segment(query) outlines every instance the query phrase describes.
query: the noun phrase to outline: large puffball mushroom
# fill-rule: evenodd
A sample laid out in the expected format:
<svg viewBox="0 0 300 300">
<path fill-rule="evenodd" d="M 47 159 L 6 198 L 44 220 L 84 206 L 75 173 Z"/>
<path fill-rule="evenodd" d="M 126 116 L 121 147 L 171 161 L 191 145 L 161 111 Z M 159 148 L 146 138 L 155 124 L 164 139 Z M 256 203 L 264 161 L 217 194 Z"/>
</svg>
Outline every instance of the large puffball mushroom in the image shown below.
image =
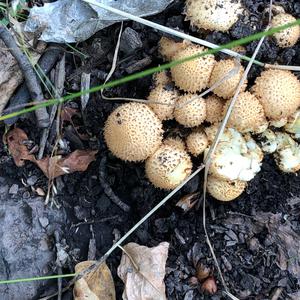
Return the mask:
<svg viewBox="0 0 300 300">
<path fill-rule="evenodd" d="M 228 127 L 232 127 L 236 129 L 241 133 L 254 132 L 258 130 L 263 124 L 265 124 L 266 120 L 262 104 L 260 102 L 256 97 L 249 92 L 242 92 L 238 97 L 234 106 L 231 114 L 228 121 Z M 230 99 L 225 103 L 223 115 L 225 114 L 230 104 Z"/>
<path fill-rule="evenodd" d="M 282 48 L 292 47 L 296 44 L 300 37 L 300 25 L 295 25 L 297 26 L 293 26 L 281 31 L 274 34 L 274 37 L 278 46 Z M 277 27 L 285 25 L 296 21 L 298 20 L 291 15 L 286 13 L 281 13 L 272 18 L 272 27 Z"/>
<path fill-rule="evenodd" d="M 190 153 L 194 156 L 197 156 L 203 153 L 208 146 L 208 139 L 205 133 L 205 132 L 200 129 L 196 129 L 198 130 L 195 130 L 191 133 L 188 136 L 186 140 L 187 149 L 189 153 Z"/>
<path fill-rule="evenodd" d="M 156 115 L 147 105 L 139 103 L 127 103 L 122 105 L 121 105 L 110 114 L 105 124 L 104 131 L 104 138 L 109 149 L 114 155 L 123 160 L 136 162 L 137 161 L 142 161 L 146 159 L 155 152 L 162 142 L 162 123 Z"/>
<path fill-rule="evenodd" d="M 194 59 L 177 65 L 171 68 L 171 72 L 172 78 L 178 88 L 188 92 L 194 93 L 202 90 L 208 87 L 209 79 L 215 63 L 214 55 L 205 55 L 205 56 Z M 205 52 L 206 48 L 198 45 L 190 44 L 185 48 L 179 51 L 173 56 L 173 60 L 179 60 Z"/>
<path fill-rule="evenodd" d="M 227 59 L 225 60 L 221 60 L 216 63 L 211 74 L 209 85 L 210 87 L 219 82 L 225 77 L 228 78 L 212 91 L 217 95 L 225 99 L 228 99 L 233 97 L 236 91 L 236 89 L 242 77 L 244 72 L 244 68 L 241 64 L 236 62 L 232 59 Z M 247 85 L 247 81 L 245 81 L 240 91 L 245 91 Z"/>
<path fill-rule="evenodd" d="M 177 148 L 183 151 L 187 150 L 186 149 L 186 148 L 185 144 L 181 138 L 177 137 L 169 137 L 167 138 L 163 141 L 164 146 L 165 145 L 166 145 Z"/>
<path fill-rule="evenodd" d="M 224 102 L 222 99 L 215 95 L 210 95 L 212 96 L 207 97 L 206 102 L 206 121 L 212 124 L 217 123 L 222 121 L 223 116 L 223 112 Z"/>
<path fill-rule="evenodd" d="M 200 29 L 202 28 L 207 30 L 216 31 L 226 31 L 230 29 L 238 19 L 239 15 L 242 11 L 241 5 L 239 0 L 235 1 L 229 0 L 187 0 L 185 12 L 187 20 L 190 20 L 192 26 L 194 26 Z"/>
<path fill-rule="evenodd" d="M 207 189 L 209 194 L 216 199 L 220 201 L 230 201 L 235 199 L 241 195 L 245 189 L 246 187 L 246 182 L 238 180 L 231 181 L 229 180 L 224 180 L 210 175 L 209 177 L 208 175 L 207 185 Z"/>
<path fill-rule="evenodd" d="M 205 99 L 204 99 L 193 94 L 185 94 L 187 95 L 180 96 L 177 100 L 175 105 L 174 116 L 177 122 L 186 127 L 193 127 L 198 126 L 205 121 L 206 115 L 206 104 Z"/>
<path fill-rule="evenodd" d="M 295 138 L 298 139 L 300 138 L 300 109 L 298 109 L 293 115 L 289 117 L 286 125 L 285 126 L 285 130 L 290 133 L 294 134 Z"/>
<path fill-rule="evenodd" d="M 166 37 L 162 37 L 159 42 L 159 52 L 163 58 L 167 61 L 171 61 L 176 53 L 181 50 L 185 48 L 187 48 L 185 47 L 191 43 L 185 40 L 181 42 L 177 42 L 172 39 Z"/>
<path fill-rule="evenodd" d="M 153 183 L 154 187 L 155 186 L 162 189 L 172 189 L 176 187 L 181 183 L 191 174 L 192 168 L 192 163 L 190 158 L 186 151 L 182 150 L 177 147 L 166 145 L 162 145 L 155 153 L 146 160 L 145 169 L 147 178 Z"/>
<path fill-rule="evenodd" d="M 176 101 L 179 95 L 178 92 L 172 85 L 168 84 L 164 85 L 161 84 L 152 89 L 147 99 L 147 100 L 151 102 L 148 104 L 156 114 L 159 118 L 159 119 L 163 121 L 166 120 L 173 119 L 174 115 L 173 115 L 175 104 Z M 154 103 L 158 102 L 163 104 Z"/>
<path fill-rule="evenodd" d="M 253 89 L 255 96 L 259 99 L 263 106 L 265 114 L 268 119 L 275 120 L 281 119 L 289 116 L 293 114 L 297 109 L 300 104 L 300 82 L 297 78 L 292 72 L 283 70 L 277 70 L 273 69 L 271 70 L 267 70 L 261 73 L 261 76 L 256 79 Z"/>
<path fill-rule="evenodd" d="M 209 172 L 214 176 L 222 179 L 233 180 L 249 181 L 261 170 L 261 162 L 263 158 L 263 154 L 261 150 L 254 140 L 249 138 L 246 140 L 239 132 L 232 128 L 228 128 L 220 138 L 220 141 L 215 150 L 215 153 L 213 154 Z M 205 154 L 206 156 L 210 148 L 207 148 Z"/>
</svg>

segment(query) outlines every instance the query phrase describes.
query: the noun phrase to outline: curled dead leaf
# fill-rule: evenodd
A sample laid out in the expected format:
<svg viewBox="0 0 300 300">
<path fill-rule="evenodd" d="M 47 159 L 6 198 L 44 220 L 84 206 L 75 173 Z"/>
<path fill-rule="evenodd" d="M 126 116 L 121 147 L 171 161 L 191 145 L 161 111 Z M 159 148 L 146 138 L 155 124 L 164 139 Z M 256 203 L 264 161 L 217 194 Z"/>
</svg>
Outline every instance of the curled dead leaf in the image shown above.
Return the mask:
<svg viewBox="0 0 300 300">
<path fill-rule="evenodd" d="M 179 200 L 176 205 L 177 206 L 181 208 L 186 212 L 193 208 L 198 201 L 198 199 L 199 193 L 197 192 L 198 193 L 193 193 L 186 195 Z"/>
<path fill-rule="evenodd" d="M 73 292 L 74 296 L 74 300 L 114 300 L 116 299 L 114 282 L 111 274 L 110 270 L 106 264 L 107 263 L 102 263 L 97 269 L 87 274 L 82 278 L 75 283 Z M 75 272 L 78 273 L 91 266 L 96 261 L 85 261 L 80 263 L 75 266 Z"/>
<path fill-rule="evenodd" d="M 43 172 L 48 178 L 52 179 L 58 177 L 62 175 L 71 173 L 79 171 L 80 172 L 86 171 L 90 163 L 96 159 L 95 156 L 98 151 L 86 150 L 76 150 L 67 156 L 65 157 L 60 156 L 46 157 L 40 160 L 36 160 L 35 156 L 31 154 L 26 145 L 26 141 L 28 141 L 28 136 L 23 130 L 18 128 L 14 128 L 14 129 L 8 132 L 6 136 L 6 140 L 8 147 L 9 151 L 13 158 L 15 163 L 19 167 L 24 166 L 26 160 L 30 161 L 36 164 Z"/>
<path fill-rule="evenodd" d="M 169 244 L 166 242 L 161 242 L 158 246 L 150 248 L 145 246 L 141 246 L 135 243 L 130 243 L 124 246 L 124 250 L 120 264 L 118 268 L 118 276 L 121 278 L 125 285 L 124 291 L 122 296 L 124 300 L 166 300 L 164 278 L 165 274 L 165 266 L 167 258 Z"/>
</svg>

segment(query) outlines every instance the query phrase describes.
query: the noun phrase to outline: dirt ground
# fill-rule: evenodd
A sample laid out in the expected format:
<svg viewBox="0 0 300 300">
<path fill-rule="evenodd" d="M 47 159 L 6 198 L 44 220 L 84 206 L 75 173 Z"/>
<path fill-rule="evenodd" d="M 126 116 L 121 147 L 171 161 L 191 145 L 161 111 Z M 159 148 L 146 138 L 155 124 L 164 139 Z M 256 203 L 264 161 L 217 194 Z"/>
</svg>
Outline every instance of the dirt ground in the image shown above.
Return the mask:
<svg viewBox="0 0 300 300">
<path fill-rule="evenodd" d="M 248 185 L 246 191 L 235 201 L 228 203 L 220 203 L 209 197 L 207 211 L 207 228 L 226 282 L 231 292 L 241 299 L 300 299 L 300 262 L 293 254 L 299 246 L 300 232 L 300 177 L 296 174 L 283 174 L 277 168 L 272 157 L 266 156 L 263 162 L 262 170 Z M 66 175 L 56 181 L 57 194 L 56 200 L 66 212 L 66 223 L 61 230 L 61 236 L 65 241 L 70 258 L 63 271 L 67 273 L 72 272 L 77 261 L 87 259 L 88 246 L 93 232 L 96 240 L 97 258 L 101 257 L 111 246 L 114 240 L 125 233 L 168 193 L 153 187 L 145 177 L 143 164 L 127 163 L 116 158 L 108 151 L 103 138 L 103 125 L 108 115 L 120 102 L 102 100 L 100 93 L 91 94 L 87 108 L 82 117 L 77 116 L 72 120 L 89 136 L 89 140 L 81 140 L 70 134 L 65 135 L 70 151 L 81 148 L 86 148 L 99 150 L 96 161 L 92 163 L 86 172 Z M 194 178 L 162 208 L 143 224 L 128 240 L 147 246 L 154 246 L 163 241 L 170 243 L 165 282 L 168 299 L 226 299 L 206 241 L 202 225 L 202 208 L 200 199 L 200 206 L 185 213 L 175 204 L 184 196 L 202 190 L 202 174 Z M 99 85 L 109 71 L 120 25 L 116 24 L 99 32 L 87 41 L 78 45 L 79 50 L 91 57 L 84 60 L 69 53 L 66 54 L 67 71 L 66 92 L 76 91 L 80 85 L 80 75 L 83 71 L 92 73 L 92 85 Z M 218 44 L 223 44 L 233 39 L 237 39 L 262 30 L 266 26 L 268 0 L 243 0 L 250 14 L 242 17 L 228 33 L 212 32 L 197 32 L 184 21 L 182 1 L 176 1 L 164 12 L 149 18 L 155 22 L 193 34 Z M 133 22 L 124 22 L 124 29 L 131 28 L 137 33 L 143 44 L 129 53 L 121 49 L 114 79 L 162 63 L 157 50 L 161 33 Z M 10 187 L 17 185 L 15 196 L 22 200 L 36 197 L 31 187 L 40 187 L 47 191 L 47 180 L 36 166 L 29 162 L 22 168 L 16 167 L 6 148 L 0 141 L 0 183 Z M 278 48 L 272 39 L 268 37 L 259 52 L 258 59 L 265 62 L 293 65 L 300 65 L 300 44 L 285 50 Z M 152 83 L 148 77 L 108 90 L 106 96 L 113 96 L 145 98 Z M 200 263 L 211 268 L 219 289 L 215 295 L 204 295 L 199 284 L 195 283 L 196 267 Z M 132 208 L 126 213 L 115 205 L 104 192 L 99 180 L 99 166 L 104 158 L 105 179 L 115 194 Z M 30 115 L 21 118 L 16 125 L 25 131 L 31 140 L 38 144 L 39 134 L 35 129 L 34 119 Z M 108 258 L 108 264 L 113 274 L 119 300 L 124 286 L 115 271 L 120 261 L 121 251 L 117 250 Z M 296 0 L 274 1 L 295 17 L 300 18 L 300 2 Z M 55 290 L 57 282 L 49 281 L 39 292 L 39 296 Z M 248 79 L 250 85 L 261 71 L 261 67 L 253 66 Z M 248 56 L 252 55 L 257 43 L 253 42 L 246 46 Z M 56 273 L 54 260 L 48 273 Z M 66 105 L 77 108 L 79 104 L 75 101 Z M 0 135 L 4 134 L 5 127 L 0 123 Z M 174 122 L 169 122 L 168 127 L 176 130 Z M 20 182 L 35 181 L 32 185 L 24 185 Z M 200 159 L 194 159 L 195 167 L 201 163 Z M 128 42 L 125 38 L 122 42 L 125 50 Z M 70 299 L 71 292 L 65 294 L 64 299 Z M 53 239 L 51 249 L 55 251 Z M 271 298 L 280 293 L 279 298 Z"/>
</svg>

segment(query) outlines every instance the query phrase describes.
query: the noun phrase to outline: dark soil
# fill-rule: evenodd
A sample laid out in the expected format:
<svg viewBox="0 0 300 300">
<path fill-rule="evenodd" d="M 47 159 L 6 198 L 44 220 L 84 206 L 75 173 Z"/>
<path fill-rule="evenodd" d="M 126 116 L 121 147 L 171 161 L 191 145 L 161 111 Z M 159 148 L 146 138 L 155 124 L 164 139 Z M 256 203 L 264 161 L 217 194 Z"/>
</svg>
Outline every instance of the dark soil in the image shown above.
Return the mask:
<svg viewBox="0 0 300 300">
<path fill-rule="evenodd" d="M 72 268 L 77 261 L 86 260 L 89 242 L 92 237 L 91 226 L 95 235 L 98 259 L 108 250 L 117 236 L 125 234 L 128 230 L 164 197 L 168 193 L 154 188 L 145 177 L 143 164 L 127 163 L 116 158 L 107 150 L 102 134 L 104 123 L 108 115 L 119 103 L 102 100 L 100 93 L 92 94 L 83 118 L 73 120 L 91 137 L 89 141 L 82 141 L 84 148 L 99 149 L 97 161 L 93 162 L 85 173 L 66 175 L 56 181 L 57 192 L 56 201 L 66 209 L 68 220 L 63 234 L 72 258 L 71 262 L 64 272 L 74 272 Z M 256 216 L 263 212 L 280 213 L 283 224 L 292 224 L 294 231 L 300 234 L 299 205 L 291 205 L 291 200 L 300 197 L 300 177 L 295 174 L 284 174 L 279 171 L 271 157 L 266 156 L 260 173 L 249 184 L 245 193 L 235 201 L 223 204 L 209 197 L 207 213 L 207 226 L 214 249 L 230 291 L 241 299 L 271 299 L 277 288 L 284 288 L 279 299 L 289 299 L 289 295 L 300 291 L 299 280 L 288 271 L 280 268 L 278 261 L 279 244 L 270 242 L 270 233 L 265 226 L 258 233 Z M 202 175 L 198 175 L 190 182 L 165 205 L 141 226 L 128 240 L 148 246 L 154 246 L 163 241 L 170 242 L 167 272 L 165 280 L 168 299 L 225 299 L 213 260 L 205 239 L 202 223 L 202 207 L 185 213 L 174 205 L 185 195 L 202 190 Z M 92 85 L 100 85 L 110 69 L 114 50 L 120 26 L 116 24 L 98 33 L 87 41 L 79 45 L 80 50 L 91 57 L 84 59 L 67 53 L 67 73 L 66 92 L 77 91 L 80 84 L 81 71 L 92 72 Z M 189 23 L 184 21 L 182 1 L 175 1 L 166 11 L 149 19 L 155 22 L 169 26 L 220 44 L 263 30 L 268 16 L 264 12 L 269 0 L 243 0 L 250 13 L 248 17 L 241 16 L 239 21 L 228 33 L 212 32 L 197 32 L 189 27 Z M 141 48 L 133 49 L 132 52 L 121 51 L 114 78 L 119 78 L 128 74 L 162 63 L 157 51 L 157 44 L 162 34 L 137 23 L 125 22 L 123 27 L 135 30 L 142 43 Z M 10 185 L 37 175 L 38 180 L 34 185 L 47 190 L 47 182 L 40 170 L 30 163 L 22 168 L 17 168 L 1 142 L 0 147 L 0 176 Z M 263 62 L 293 65 L 300 65 L 300 44 L 285 50 L 278 48 L 272 39 L 267 38 L 257 58 Z M 145 98 L 152 83 L 149 76 L 105 92 L 110 96 Z M 214 295 L 204 295 L 199 284 L 191 284 L 195 277 L 198 262 L 210 267 L 218 285 L 218 292 Z M 102 157 L 107 159 L 105 169 L 107 181 L 116 195 L 132 208 L 127 214 L 114 204 L 104 193 L 99 180 L 99 167 Z M 113 274 L 119 300 L 124 286 L 115 273 L 122 253 L 118 250 L 109 257 L 108 264 Z M 25 116 L 16 125 L 25 130 L 31 139 L 38 144 L 39 138 L 32 116 Z M 298 0 L 274 1 L 296 17 L 300 19 L 300 5 Z M 254 66 L 249 75 L 249 84 L 261 73 L 261 68 Z M 258 43 L 254 42 L 246 46 L 248 57 L 252 54 Z M 68 142 L 71 151 L 78 148 L 77 140 L 65 138 Z M 233 222 L 241 218 L 248 224 L 246 230 Z M 85 221 L 90 223 L 76 226 L 70 226 Z M 51 293 L 50 288 L 41 292 L 47 294 Z M 5 129 L 0 124 L 1 137 Z M 34 195 L 29 186 L 26 191 Z M 49 281 L 49 286 L 57 284 Z M 198 159 L 195 164 L 201 164 Z"/>
</svg>

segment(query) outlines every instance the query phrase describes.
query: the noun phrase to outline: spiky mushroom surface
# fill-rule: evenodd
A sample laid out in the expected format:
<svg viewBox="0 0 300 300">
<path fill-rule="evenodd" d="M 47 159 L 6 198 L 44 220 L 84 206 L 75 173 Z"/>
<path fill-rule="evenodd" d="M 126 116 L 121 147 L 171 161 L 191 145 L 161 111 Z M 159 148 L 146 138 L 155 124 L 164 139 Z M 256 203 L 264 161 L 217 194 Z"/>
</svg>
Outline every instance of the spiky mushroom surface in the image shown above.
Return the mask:
<svg viewBox="0 0 300 300">
<path fill-rule="evenodd" d="M 208 146 L 208 139 L 204 131 L 198 129 L 189 134 L 186 140 L 187 149 L 189 153 L 190 153 L 194 156 L 197 156 L 203 153 Z"/>
<path fill-rule="evenodd" d="M 210 95 L 212 96 L 207 97 L 206 102 L 206 121 L 212 124 L 217 123 L 222 121 L 223 115 L 223 108 L 225 103 L 224 100 L 215 95 Z"/>
<path fill-rule="evenodd" d="M 105 124 L 104 131 L 104 138 L 109 149 L 114 155 L 123 160 L 136 162 L 137 161 L 143 161 L 155 152 L 162 142 L 162 123 L 156 115 L 146 104 L 136 103 L 128 103 L 121 105 L 110 114 Z"/>
</svg>

